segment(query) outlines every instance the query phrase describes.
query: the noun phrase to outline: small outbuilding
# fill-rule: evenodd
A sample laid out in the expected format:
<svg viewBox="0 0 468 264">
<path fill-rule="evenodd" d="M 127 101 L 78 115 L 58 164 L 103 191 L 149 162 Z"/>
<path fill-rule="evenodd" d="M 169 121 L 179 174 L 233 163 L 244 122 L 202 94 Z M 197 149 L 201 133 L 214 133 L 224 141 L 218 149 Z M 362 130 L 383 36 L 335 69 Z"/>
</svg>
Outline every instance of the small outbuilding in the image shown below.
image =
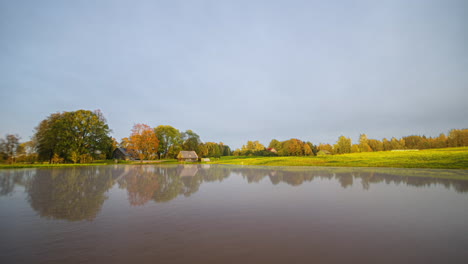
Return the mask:
<svg viewBox="0 0 468 264">
<path fill-rule="evenodd" d="M 320 150 L 317 154 L 318 156 L 325 155 L 331 155 L 330 151 L 326 150 Z"/>
<path fill-rule="evenodd" d="M 120 160 L 125 160 L 127 161 L 132 159 L 131 155 L 129 154 L 125 148 L 118 148 L 114 150 L 113 155 L 113 159 Z"/>
<path fill-rule="evenodd" d="M 272 153 L 278 154 L 276 153 L 278 153 L 276 149 L 274 148 L 268 148 L 267 150 L 271 152 Z"/>
<path fill-rule="evenodd" d="M 198 161 L 198 156 L 195 151 L 180 151 L 177 157 L 178 161 L 194 162 Z"/>
</svg>

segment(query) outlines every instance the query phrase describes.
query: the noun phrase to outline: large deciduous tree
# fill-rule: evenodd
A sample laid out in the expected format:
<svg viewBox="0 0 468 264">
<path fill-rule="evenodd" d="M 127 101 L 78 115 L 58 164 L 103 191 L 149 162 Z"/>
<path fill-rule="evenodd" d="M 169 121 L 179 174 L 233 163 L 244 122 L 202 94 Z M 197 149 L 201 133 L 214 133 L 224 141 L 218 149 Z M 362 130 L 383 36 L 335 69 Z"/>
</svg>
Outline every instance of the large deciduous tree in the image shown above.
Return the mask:
<svg viewBox="0 0 468 264">
<path fill-rule="evenodd" d="M 171 156 L 175 157 L 181 149 L 182 141 L 182 135 L 179 130 L 171 126 L 167 125 L 160 125 L 154 129 L 154 130 L 159 141 L 159 147 L 158 152 L 159 158 L 163 157 L 167 158 Z"/>
<path fill-rule="evenodd" d="M 145 124 L 135 124 L 132 130 L 132 133 L 128 140 L 127 150 L 133 155 L 141 160 L 150 159 L 154 159 L 157 153 L 159 145 L 159 141 L 156 135 L 154 130 L 149 126 Z"/>
<path fill-rule="evenodd" d="M 54 156 L 62 158 L 69 161 L 77 161 L 77 157 L 81 157 L 84 160 L 89 160 L 90 157 L 95 158 L 99 158 L 110 155 L 112 151 L 112 138 L 109 136 L 110 130 L 103 115 L 100 111 L 79 110 L 77 111 L 57 113 L 52 114 L 38 125 L 34 138 L 39 156 L 40 160 L 47 160 L 51 161 Z"/>
</svg>

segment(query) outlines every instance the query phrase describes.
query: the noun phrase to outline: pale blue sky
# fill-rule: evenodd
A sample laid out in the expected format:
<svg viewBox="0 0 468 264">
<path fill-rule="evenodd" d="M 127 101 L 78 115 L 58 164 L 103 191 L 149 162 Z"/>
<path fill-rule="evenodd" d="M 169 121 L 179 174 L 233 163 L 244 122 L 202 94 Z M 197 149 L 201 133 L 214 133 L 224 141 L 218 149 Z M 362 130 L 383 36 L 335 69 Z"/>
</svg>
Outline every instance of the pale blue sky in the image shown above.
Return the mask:
<svg viewBox="0 0 468 264">
<path fill-rule="evenodd" d="M 402 1 L 194 1 L 42 1 L 0 0 L 0 136 L 15 132 L 25 140 L 32 136 L 34 127 L 52 112 L 85 109 L 101 109 L 117 139 L 128 136 L 134 123 L 145 123 L 151 126 L 171 125 L 181 130 L 192 129 L 206 141 L 223 142 L 236 149 L 249 140 L 259 140 L 266 145 L 273 138 L 284 140 L 295 137 L 315 143 L 334 143 L 340 135 L 350 136 L 355 142 L 361 132 L 372 138 L 399 137 L 414 134 L 434 136 L 451 128 L 468 128 L 468 1 L 439 0 Z"/>
</svg>

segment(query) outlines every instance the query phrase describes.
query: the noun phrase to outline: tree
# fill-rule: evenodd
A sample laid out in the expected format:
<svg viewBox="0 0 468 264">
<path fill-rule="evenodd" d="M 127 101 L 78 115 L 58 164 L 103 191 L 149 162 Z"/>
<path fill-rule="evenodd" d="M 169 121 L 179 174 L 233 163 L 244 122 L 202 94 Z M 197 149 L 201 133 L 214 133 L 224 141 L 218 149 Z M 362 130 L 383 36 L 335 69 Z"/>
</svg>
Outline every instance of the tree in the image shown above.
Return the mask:
<svg viewBox="0 0 468 264">
<path fill-rule="evenodd" d="M 60 129 L 58 124 L 61 122 L 62 114 L 60 113 L 54 113 L 47 118 L 40 122 L 40 124 L 34 129 L 36 130 L 33 141 L 37 142 L 37 146 L 38 158 L 41 160 L 49 160 L 50 163 L 55 153 L 59 151 L 58 142 Z"/>
<path fill-rule="evenodd" d="M 112 140 L 109 134 L 110 130 L 102 113 L 98 110 L 93 112 L 88 110 L 77 110 L 79 111 L 56 113 L 52 114 L 40 123 L 36 128 L 36 132 L 34 136 L 34 141 L 37 142 L 37 149 L 40 159 L 51 161 L 55 154 L 64 159 L 70 161 L 72 157 L 78 156 L 87 155 L 93 158 L 100 158 L 105 154 L 110 155 L 109 151 L 112 147 Z"/>
<path fill-rule="evenodd" d="M 19 143 L 20 137 L 17 135 L 10 134 L 6 135 L 5 139 L 0 139 L 0 151 L 2 154 L 4 159 L 6 159 L 9 163 L 13 163 L 15 160 L 18 150 L 20 144 Z"/>
<path fill-rule="evenodd" d="M 119 142 L 119 147 L 124 148 L 126 148 L 124 149 L 128 148 L 129 144 L 129 138 L 125 137 L 123 139 L 122 137 L 120 144 Z"/>
<path fill-rule="evenodd" d="M 313 155 L 313 152 L 311 148 L 308 144 L 304 144 L 304 150 L 303 148 L 304 155 L 309 156 Z"/>
<path fill-rule="evenodd" d="M 137 157 L 142 161 L 146 159 L 151 159 L 155 157 L 158 152 L 159 142 L 154 130 L 146 124 L 135 124 L 132 130 L 132 134 L 130 135 L 127 148 L 128 152 Z"/>
<path fill-rule="evenodd" d="M 179 130 L 171 126 L 167 125 L 160 125 L 154 129 L 159 142 L 158 154 L 160 159 L 163 155 L 166 159 L 170 156 L 176 156 L 181 149 L 182 141 L 182 136 Z"/>
<path fill-rule="evenodd" d="M 399 140 L 394 137 L 393 136 L 390 142 L 391 148 L 392 150 L 403 149 L 404 149 L 405 145 L 405 144 L 404 140 Z"/>
<path fill-rule="evenodd" d="M 447 136 L 446 138 L 445 134 L 441 133 L 438 138 L 434 138 L 434 141 L 432 145 L 433 148 L 443 148 L 447 147 L 448 142 L 447 141 Z"/>
<path fill-rule="evenodd" d="M 312 152 L 312 155 L 315 155 L 313 156 L 317 155 L 318 149 L 317 151 L 317 146 L 312 144 L 312 142 L 307 141 L 306 143 L 310 148 Z"/>
<path fill-rule="evenodd" d="M 29 141 L 19 144 L 19 145 L 17 149 L 17 153 L 16 162 L 22 162 L 35 163 L 33 162 L 37 161 L 36 144 L 34 141 L 33 141 Z"/>
<path fill-rule="evenodd" d="M 224 144 L 225 143 L 221 142 L 220 141 L 219 146 L 221 154 L 221 156 L 231 156 L 231 150 L 229 146 Z"/>
<path fill-rule="evenodd" d="M 359 151 L 362 152 L 368 152 L 372 151 L 372 149 L 369 145 L 367 135 L 365 134 L 361 134 L 359 140 Z"/>
<path fill-rule="evenodd" d="M 207 157 L 209 153 L 208 146 L 207 148 L 206 144 L 202 143 L 199 145 L 199 149 L 198 156 L 201 157 Z"/>
<path fill-rule="evenodd" d="M 265 150 L 265 147 L 258 141 L 248 141 L 247 144 L 242 146 L 241 151 L 242 154 L 240 155 L 255 155 L 255 153 Z"/>
<path fill-rule="evenodd" d="M 334 146 L 334 152 L 338 154 L 351 153 L 351 148 L 352 146 L 351 139 L 343 136 L 340 136 L 337 142 Z"/>
<path fill-rule="evenodd" d="M 219 158 L 221 155 L 221 150 L 218 144 L 214 142 L 206 142 L 205 145 L 208 151 L 207 157 L 214 157 Z"/>
<path fill-rule="evenodd" d="M 274 140 L 273 138 L 269 144 L 268 148 L 271 149 L 276 149 L 274 150 L 279 151 L 281 148 L 281 144 L 282 146 L 281 142 L 275 139 Z"/>
<path fill-rule="evenodd" d="M 383 146 L 383 150 L 386 151 L 392 150 L 392 148 L 391 144 L 389 140 L 385 138 L 383 138 L 382 142 Z"/>
<path fill-rule="evenodd" d="M 374 139 L 368 139 L 368 144 L 372 150 L 373 151 L 383 151 L 383 145 L 381 141 Z"/>
<path fill-rule="evenodd" d="M 420 149 L 424 148 L 424 144 L 425 145 L 423 141 L 426 140 L 422 137 L 417 135 L 410 135 L 412 136 L 408 136 L 401 138 L 405 140 L 406 146 L 409 149 Z"/>
<path fill-rule="evenodd" d="M 448 139 L 448 146 L 451 147 L 457 147 L 468 146 L 468 129 L 453 129 L 449 132 Z"/>
<path fill-rule="evenodd" d="M 182 148 L 184 150 L 191 151 L 195 151 L 197 154 L 199 151 L 199 146 L 201 143 L 200 136 L 191 130 L 188 130 L 183 133 L 182 132 L 182 137 L 183 141 Z"/>
<path fill-rule="evenodd" d="M 282 141 L 282 145 L 281 149 L 278 154 L 282 156 L 303 156 L 304 154 L 304 142 L 298 139 L 290 139 L 283 142 Z"/>
</svg>

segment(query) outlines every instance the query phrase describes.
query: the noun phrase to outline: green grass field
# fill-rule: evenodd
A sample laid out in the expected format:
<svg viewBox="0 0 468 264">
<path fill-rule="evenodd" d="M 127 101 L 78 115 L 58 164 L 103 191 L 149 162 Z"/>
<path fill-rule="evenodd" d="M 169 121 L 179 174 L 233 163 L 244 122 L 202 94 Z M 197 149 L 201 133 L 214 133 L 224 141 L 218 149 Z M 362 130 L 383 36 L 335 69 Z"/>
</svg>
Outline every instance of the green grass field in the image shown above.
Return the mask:
<svg viewBox="0 0 468 264">
<path fill-rule="evenodd" d="M 357 153 L 338 155 L 333 155 L 302 157 L 225 157 L 207 163 L 211 164 L 226 164 L 249 165 L 276 166 L 322 166 L 345 167 L 382 167 L 405 168 L 423 168 L 446 169 L 468 169 L 468 147 L 462 147 L 458 148 L 452 148 L 436 149 L 416 151 L 393 151 L 375 152 Z"/>
<path fill-rule="evenodd" d="M 318 166 L 341 167 L 379 167 L 402 168 L 421 168 L 444 169 L 468 169 L 468 147 L 461 147 L 459 148 L 449 148 L 414 151 L 395 151 L 375 152 L 357 153 L 338 155 L 312 156 L 310 157 L 242 157 L 234 156 L 224 157 L 207 162 L 209 164 L 225 164 L 248 165 L 277 166 Z M 88 164 L 13 164 L 9 165 L 5 164 L 0 164 L 0 169 L 23 168 L 42 168 L 65 167 L 105 165 L 115 164 L 112 159 L 107 161 L 98 161 Z M 119 162 L 119 164 L 131 164 L 135 165 L 142 164 L 178 164 L 177 160 L 162 160 L 151 163 L 129 162 Z"/>
</svg>

